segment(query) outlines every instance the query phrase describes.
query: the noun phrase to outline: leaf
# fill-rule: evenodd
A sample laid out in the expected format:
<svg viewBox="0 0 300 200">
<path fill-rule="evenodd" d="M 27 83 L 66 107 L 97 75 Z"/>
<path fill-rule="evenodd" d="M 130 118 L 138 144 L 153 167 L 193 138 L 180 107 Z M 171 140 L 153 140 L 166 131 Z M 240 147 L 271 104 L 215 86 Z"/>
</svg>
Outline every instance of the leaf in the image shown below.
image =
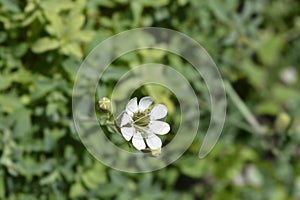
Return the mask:
<svg viewBox="0 0 300 200">
<path fill-rule="evenodd" d="M 18 5 L 15 1 L 7 0 L 1 0 L 1 3 L 5 10 L 6 9 L 10 11 L 13 12 L 17 13 L 22 11 L 21 10 Z"/>
<path fill-rule="evenodd" d="M 227 14 L 228 16 L 228 11 L 227 13 L 225 9 L 224 8 L 224 4 L 225 4 L 222 0 L 222 2 L 218 0 L 212 0 L 208 2 L 208 4 L 209 8 L 213 11 L 214 15 L 221 21 L 226 24 L 231 20 L 229 20 Z"/>
<path fill-rule="evenodd" d="M 252 62 L 249 60 L 245 60 L 245 62 L 241 63 L 241 67 L 240 65 L 241 70 L 245 73 L 246 77 L 248 78 L 252 85 L 259 89 L 260 89 L 264 88 L 266 77 L 266 71 L 262 68 L 257 66 Z"/>
<path fill-rule="evenodd" d="M 130 4 L 131 9 L 133 14 L 133 20 L 134 18 L 133 25 L 131 26 L 135 27 L 139 25 L 138 24 L 140 23 L 141 18 L 141 14 L 143 10 L 143 8 L 141 4 L 137 1 L 132 1 Z"/>
<path fill-rule="evenodd" d="M 63 69 L 68 73 L 73 80 L 74 80 L 77 72 L 80 66 L 81 65 L 80 60 L 75 57 L 71 57 L 69 58 L 64 60 L 62 64 Z"/>
<path fill-rule="evenodd" d="M 21 108 L 14 113 L 15 121 L 14 130 L 13 128 L 14 135 L 20 138 L 25 139 L 31 132 L 31 111 L 24 108 Z"/>
<path fill-rule="evenodd" d="M 6 177 L 3 176 L 3 172 L 1 169 L 0 174 L 0 198 L 3 199 L 4 199 L 5 195 L 5 185 L 4 178 Z"/>
<path fill-rule="evenodd" d="M 276 84 L 274 84 L 272 90 L 272 92 L 274 96 L 275 100 L 276 100 L 280 102 L 284 102 L 286 103 L 293 100 L 298 101 L 300 101 L 300 94 L 297 89 L 289 87 L 286 87 L 282 85 Z"/>
<path fill-rule="evenodd" d="M 68 27 L 70 28 L 71 32 L 69 32 L 71 35 L 74 34 L 74 31 L 79 31 L 82 27 L 84 23 L 85 19 L 84 15 L 78 15 L 78 14 L 75 16 L 70 16 L 71 18 L 68 22 Z"/>
<path fill-rule="evenodd" d="M 296 192 L 296 196 L 300 197 L 300 177 L 299 174 L 296 178 L 295 176 L 295 187 L 294 185 L 295 189 L 294 191 L 296 191 L 295 194 Z"/>
<path fill-rule="evenodd" d="M 279 59 L 279 55 L 281 51 L 284 44 L 284 41 L 283 36 L 279 35 L 273 35 L 272 33 L 268 32 L 264 32 L 261 34 L 261 43 L 259 44 L 258 51 L 258 55 L 264 64 L 269 65 L 275 64 L 278 60 Z"/>
<path fill-rule="evenodd" d="M 40 2 L 41 7 L 44 9 L 50 10 L 58 13 L 59 12 L 64 10 L 68 10 L 73 8 L 75 3 L 70 0 L 64 0 L 63 4 L 60 0 L 44 0 Z"/>
<path fill-rule="evenodd" d="M 56 180 L 59 176 L 59 174 L 57 170 L 54 171 L 48 175 L 40 179 L 39 183 L 42 185 L 52 184 L 55 183 Z"/>
<path fill-rule="evenodd" d="M 50 24 L 45 27 L 46 30 L 50 35 L 55 36 L 58 38 L 60 38 L 62 37 L 64 33 L 65 27 L 63 20 L 63 18 L 59 16 L 56 12 L 54 12 L 51 10 L 45 10 L 44 14 L 50 22 Z"/>
<path fill-rule="evenodd" d="M 276 115 L 280 110 L 280 106 L 279 108 L 276 102 L 267 100 L 262 102 L 256 106 L 256 112 L 254 113 L 263 114 L 272 115 Z"/>
<path fill-rule="evenodd" d="M 2 32 L 1 30 L 0 35 L 0 43 L 4 42 L 7 38 L 7 33 L 6 32 Z"/>
<path fill-rule="evenodd" d="M 94 189 L 100 186 L 100 184 L 106 183 L 107 181 L 107 179 L 105 169 L 103 165 L 97 162 L 95 162 L 94 167 L 89 170 L 85 172 L 82 176 L 83 183 L 86 184 L 84 185 L 90 189 Z"/>
<path fill-rule="evenodd" d="M 112 183 L 121 187 L 128 184 L 129 180 L 121 173 L 113 170 L 110 170 L 109 173 Z"/>
<path fill-rule="evenodd" d="M 7 89 L 11 84 L 12 82 L 12 78 L 8 76 L 2 77 L 2 75 L 0 75 L 0 91 L 3 90 Z"/>
<path fill-rule="evenodd" d="M 33 77 L 34 77 L 32 73 L 24 68 L 20 68 L 19 70 L 14 73 L 11 77 L 12 80 L 17 83 L 23 84 L 27 84 L 32 82 L 33 81 Z"/>
<path fill-rule="evenodd" d="M 16 50 L 12 53 L 18 58 L 22 57 L 27 51 L 28 49 L 28 44 L 24 42 L 22 43 L 21 43 L 15 46 L 14 50 L 15 49 Z"/>
<path fill-rule="evenodd" d="M 66 45 L 62 46 L 61 50 L 63 54 L 68 55 L 73 55 L 79 58 L 80 58 L 84 55 L 82 55 L 82 51 L 78 43 L 67 43 L 69 44 L 64 44 Z"/>
<path fill-rule="evenodd" d="M 151 187 L 151 186 L 153 182 L 153 175 L 151 174 L 144 174 L 144 176 L 140 182 L 139 180 L 139 184 L 138 187 L 140 191 L 144 191 Z"/>
<path fill-rule="evenodd" d="M 57 86 L 58 82 L 55 82 L 55 84 L 52 80 L 42 76 L 40 77 L 36 77 L 33 88 L 31 94 L 30 99 L 33 101 L 38 100 L 38 99 L 43 97 L 48 93 L 55 90 Z"/>
<path fill-rule="evenodd" d="M 23 27 L 27 26 L 35 21 L 41 14 L 39 11 L 36 11 L 32 13 L 32 15 L 31 13 L 29 17 L 25 18 L 22 22 L 22 26 L 25 26 Z"/>
<path fill-rule="evenodd" d="M 107 82 L 112 80 L 114 81 L 118 81 L 121 77 L 123 75 L 129 70 L 125 68 L 120 66 L 112 66 L 108 68 L 107 68 L 103 74 L 101 78 L 102 81 Z"/>
<path fill-rule="evenodd" d="M 35 53 L 41 53 L 55 49 L 59 47 L 60 46 L 60 42 L 57 40 L 52 38 L 44 37 L 39 39 L 31 46 L 31 50 Z"/>
<path fill-rule="evenodd" d="M 107 184 L 106 184 L 100 187 L 98 191 L 100 195 L 104 198 L 107 198 L 112 197 L 119 193 L 120 192 L 120 188 L 117 186 L 111 183 Z"/>
<path fill-rule="evenodd" d="M 145 7 L 153 7 L 166 6 L 169 2 L 169 0 L 154 0 L 150 1 L 146 0 L 140 0 L 142 1 L 138 1 Z"/>
<path fill-rule="evenodd" d="M 10 113 L 14 112 L 18 109 L 23 107 L 23 106 L 19 98 L 14 94 L 10 94 L 8 95 L 0 95 L 0 110 L 4 111 L 2 112 L 6 112 Z"/>
<path fill-rule="evenodd" d="M 196 158 L 190 157 L 183 157 L 180 161 L 179 165 L 180 169 L 183 174 L 193 178 L 198 178 L 202 177 L 205 173 L 205 164 L 204 160 L 194 159 Z"/>
<path fill-rule="evenodd" d="M 83 186 L 80 182 L 76 182 L 72 185 L 71 186 L 69 194 L 71 198 L 76 198 L 84 195 L 86 192 Z"/>
<path fill-rule="evenodd" d="M 94 37 L 95 33 L 94 31 L 90 30 L 82 30 L 77 33 L 79 34 L 75 34 L 74 38 L 75 37 L 79 39 L 83 42 L 88 42 Z"/>
<path fill-rule="evenodd" d="M 177 179 L 179 175 L 178 170 L 174 169 L 171 169 L 170 167 L 170 169 L 166 171 L 166 185 L 169 186 L 173 186 L 176 182 Z"/>
</svg>

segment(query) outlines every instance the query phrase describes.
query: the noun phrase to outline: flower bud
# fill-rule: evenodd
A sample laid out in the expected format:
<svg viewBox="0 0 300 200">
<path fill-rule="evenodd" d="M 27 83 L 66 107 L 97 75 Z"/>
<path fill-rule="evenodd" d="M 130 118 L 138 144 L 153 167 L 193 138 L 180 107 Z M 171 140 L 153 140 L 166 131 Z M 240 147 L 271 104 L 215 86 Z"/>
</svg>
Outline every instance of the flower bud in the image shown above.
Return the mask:
<svg viewBox="0 0 300 200">
<path fill-rule="evenodd" d="M 283 112 L 284 113 L 280 113 L 277 117 L 276 121 L 275 122 L 275 128 L 277 132 L 282 132 L 287 128 L 291 121 L 291 119 L 289 115 L 287 113 Z"/>
<path fill-rule="evenodd" d="M 101 111 L 105 112 L 109 112 L 110 111 L 110 107 L 111 103 L 110 99 L 106 97 L 104 97 L 100 100 L 99 100 L 98 104 Z"/>
<path fill-rule="evenodd" d="M 152 148 L 151 152 L 152 156 L 157 157 L 161 154 L 161 148 L 157 149 L 153 150 Z"/>
<path fill-rule="evenodd" d="M 154 157 L 158 157 L 161 153 L 161 148 L 155 149 L 146 148 L 146 149 L 141 150 L 145 153 L 152 153 L 150 154 Z"/>
</svg>

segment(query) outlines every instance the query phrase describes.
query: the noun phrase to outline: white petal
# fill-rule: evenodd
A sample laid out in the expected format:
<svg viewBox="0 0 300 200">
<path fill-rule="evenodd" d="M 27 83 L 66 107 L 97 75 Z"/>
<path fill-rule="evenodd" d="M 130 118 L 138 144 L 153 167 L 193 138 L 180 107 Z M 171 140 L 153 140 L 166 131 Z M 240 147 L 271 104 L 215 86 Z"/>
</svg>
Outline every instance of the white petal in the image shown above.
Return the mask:
<svg viewBox="0 0 300 200">
<path fill-rule="evenodd" d="M 129 141 L 135 132 L 135 129 L 132 127 L 122 127 L 121 130 L 121 132 L 124 138 L 128 141 Z"/>
<path fill-rule="evenodd" d="M 162 135 L 167 134 L 170 130 L 170 125 L 168 123 L 161 121 L 151 121 L 150 125 L 149 123 L 149 128 L 151 131 L 152 132 L 156 134 Z"/>
<path fill-rule="evenodd" d="M 133 135 L 132 143 L 135 148 L 139 150 L 145 149 L 146 147 L 143 137 L 142 138 L 141 133 L 137 132 Z"/>
<path fill-rule="evenodd" d="M 159 137 L 154 134 L 151 134 L 151 136 L 150 134 L 146 140 L 147 144 L 150 149 L 156 149 L 161 148 L 162 144 L 162 143 Z"/>
<path fill-rule="evenodd" d="M 153 99 L 149 96 L 145 97 L 143 97 L 139 102 L 139 110 L 142 112 L 146 110 L 148 107 L 149 109 L 149 106 L 153 103 Z"/>
<path fill-rule="evenodd" d="M 119 116 L 118 114 L 118 116 L 115 121 L 116 121 L 116 123 L 120 128 L 121 126 L 121 121 L 123 116 L 125 112 L 124 110 Z"/>
<path fill-rule="evenodd" d="M 154 106 L 150 113 L 150 118 L 154 120 L 156 119 L 160 119 L 164 118 L 167 114 L 168 111 L 166 106 L 165 106 L 161 104 L 157 104 L 159 105 Z"/>
<path fill-rule="evenodd" d="M 121 127 L 128 124 L 132 122 L 132 118 L 126 113 L 123 113 L 121 120 L 120 127 Z"/>
<path fill-rule="evenodd" d="M 138 112 L 138 108 L 137 99 L 136 97 L 132 99 L 128 102 L 128 103 L 126 107 L 126 111 L 128 112 L 128 114 L 132 115 L 130 114 Z"/>
</svg>

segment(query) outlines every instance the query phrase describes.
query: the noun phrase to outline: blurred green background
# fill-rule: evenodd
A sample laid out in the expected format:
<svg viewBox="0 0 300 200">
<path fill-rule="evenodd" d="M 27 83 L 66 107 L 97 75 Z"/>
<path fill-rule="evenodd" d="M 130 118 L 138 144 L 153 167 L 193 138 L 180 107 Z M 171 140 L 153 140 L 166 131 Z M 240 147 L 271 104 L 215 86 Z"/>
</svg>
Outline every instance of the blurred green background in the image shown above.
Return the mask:
<svg viewBox="0 0 300 200">
<path fill-rule="evenodd" d="M 135 0 L 0 0 L 0 195 L 0 199 L 18 200 L 45 199 L 178 199 L 232 199 L 279 200 L 300 199 L 300 69 L 300 2 L 296 0 L 208 0 Z M 99 43 L 110 36 L 129 29 L 148 26 L 164 27 L 180 31 L 195 39 L 205 48 L 215 61 L 227 85 L 228 109 L 225 127 L 218 143 L 210 154 L 203 161 L 196 158 L 202 140 L 198 137 L 184 155 L 177 161 L 166 168 L 152 173 L 140 174 L 130 174 L 118 172 L 101 164 L 89 154 L 77 136 L 72 119 L 71 102 L 72 89 L 76 72 L 85 56 Z M 165 60 L 169 63 L 180 66 L 180 70 L 191 82 L 195 90 L 200 93 L 205 89 L 205 85 L 193 84 L 197 78 L 189 67 L 174 55 L 142 51 L 136 55 L 126 56 L 112 64 L 111 70 L 103 78 L 103 87 L 101 92 L 109 96 L 120 75 L 134 65 L 154 60 Z M 160 95 L 149 88 L 139 94 L 157 95 L 169 108 L 169 119 L 175 121 L 179 118 L 172 95 Z M 205 101 L 207 97 L 203 94 L 199 100 L 204 127 L 209 123 L 210 113 Z"/>
</svg>

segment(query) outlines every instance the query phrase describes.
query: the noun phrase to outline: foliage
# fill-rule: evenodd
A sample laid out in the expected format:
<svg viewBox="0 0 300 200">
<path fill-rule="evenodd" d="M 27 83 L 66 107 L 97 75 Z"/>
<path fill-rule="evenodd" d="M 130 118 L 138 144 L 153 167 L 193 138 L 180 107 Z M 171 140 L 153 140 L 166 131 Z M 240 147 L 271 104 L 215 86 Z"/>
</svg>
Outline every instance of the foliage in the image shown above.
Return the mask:
<svg viewBox="0 0 300 200">
<path fill-rule="evenodd" d="M 0 199 L 175 199 L 300 199 L 300 96 L 299 89 L 300 16 L 300 3 L 295 0 L 260 0 L 246 1 L 230 0 L 226 1 L 218 0 L 154 0 L 150 1 L 106 0 L 0 0 L 0 190 Z M 202 141 L 198 138 L 180 159 L 166 168 L 152 173 L 140 174 L 126 174 L 108 168 L 100 163 L 89 154 L 78 138 L 72 121 L 71 104 L 71 95 L 76 72 L 83 58 L 100 42 L 108 37 L 128 29 L 146 26 L 156 26 L 174 29 L 186 34 L 201 43 L 214 59 L 219 67 L 222 75 L 232 88 L 228 94 L 228 110 L 226 123 L 220 140 L 210 155 L 203 160 L 198 160 L 196 156 Z M 157 51 L 140 51 L 124 56 L 112 64 L 113 69 L 105 74 L 101 90 L 109 96 L 116 81 L 126 70 L 139 63 L 160 60 L 164 58 L 186 76 L 191 83 L 198 78 L 188 64 L 175 56 Z M 149 93 L 155 98 L 164 97 L 161 101 L 170 107 L 170 118 L 175 121 L 181 119 L 176 110 L 177 103 L 170 93 L 166 93 L 163 89 L 154 87 L 141 90 L 138 95 Z M 192 84 L 196 91 L 203 94 L 199 100 L 203 111 L 203 131 L 209 120 L 210 112 L 204 85 Z M 249 121 L 254 115 L 264 133 L 260 135 Z M 235 91 L 242 99 L 234 98 Z M 243 112 L 244 107 L 250 112 Z"/>
</svg>

